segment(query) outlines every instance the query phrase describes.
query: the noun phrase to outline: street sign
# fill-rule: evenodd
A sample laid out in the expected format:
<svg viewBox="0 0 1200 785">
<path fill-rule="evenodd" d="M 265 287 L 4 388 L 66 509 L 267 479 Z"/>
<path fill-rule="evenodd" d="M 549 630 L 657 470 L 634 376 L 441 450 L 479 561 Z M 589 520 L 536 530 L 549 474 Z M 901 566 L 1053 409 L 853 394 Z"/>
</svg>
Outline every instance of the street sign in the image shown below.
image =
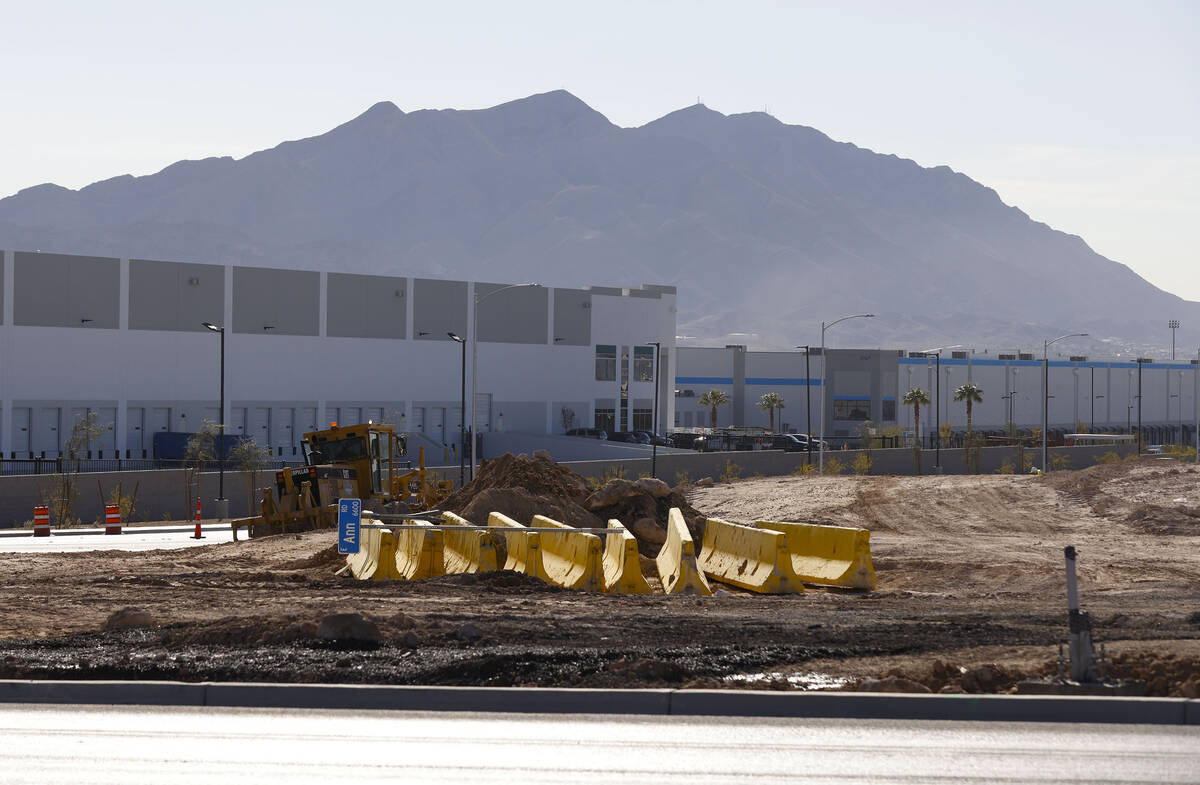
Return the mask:
<svg viewBox="0 0 1200 785">
<path fill-rule="evenodd" d="M 345 555 L 358 553 L 360 549 L 361 500 L 356 498 L 350 498 L 338 500 L 338 553 Z"/>
</svg>

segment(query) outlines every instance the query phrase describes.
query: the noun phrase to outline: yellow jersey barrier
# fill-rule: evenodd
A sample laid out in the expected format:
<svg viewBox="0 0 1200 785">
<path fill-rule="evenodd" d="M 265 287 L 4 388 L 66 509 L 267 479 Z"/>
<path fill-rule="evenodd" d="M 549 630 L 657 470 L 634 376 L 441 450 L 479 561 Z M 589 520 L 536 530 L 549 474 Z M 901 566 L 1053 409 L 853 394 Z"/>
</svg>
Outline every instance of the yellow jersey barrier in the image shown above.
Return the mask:
<svg viewBox="0 0 1200 785">
<path fill-rule="evenodd" d="M 777 531 L 753 528 L 730 523 L 720 519 L 708 518 L 706 524 L 698 564 L 709 578 L 759 593 L 772 594 L 803 593 L 804 589 L 800 580 L 792 569 L 792 560 L 787 550 L 786 535 Z"/>
<path fill-rule="evenodd" d="M 710 596 L 712 591 L 697 564 L 694 541 L 678 508 L 671 508 L 668 516 L 667 537 L 657 557 L 656 561 L 664 592 L 668 594 L 695 594 Z"/>
<path fill-rule="evenodd" d="M 808 583 L 871 590 L 876 588 L 876 577 L 871 558 L 868 529 L 796 523 L 768 522 L 761 521 L 757 524 L 763 528 L 780 532 L 785 535 L 793 573 L 802 581 Z"/>
<path fill-rule="evenodd" d="M 389 530 L 363 527 L 360 531 L 360 547 L 357 553 L 346 555 L 346 561 L 351 575 L 360 580 L 387 580 L 399 577 L 394 569 L 396 540 L 393 533 Z"/>
<path fill-rule="evenodd" d="M 398 578 L 413 580 L 439 576 L 445 574 L 443 551 L 443 534 L 440 529 L 424 521 L 404 520 L 404 526 L 421 526 L 417 529 L 402 529 L 395 531 L 395 570 Z"/>
<path fill-rule="evenodd" d="M 538 532 L 521 531 L 528 528 L 497 511 L 489 514 L 487 526 L 502 529 L 507 549 L 507 557 L 504 568 L 549 581 L 543 566 Z"/>
<path fill-rule="evenodd" d="M 443 551 L 445 570 L 447 574 L 473 573 L 494 571 L 498 569 L 498 559 L 496 549 L 485 532 L 467 529 L 459 531 L 454 529 L 455 526 L 473 526 L 470 522 L 451 512 L 444 512 L 443 517 L 444 528 L 443 533 L 444 546 Z"/>
<path fill-rule="evenodd" d="M 637 540 L 618 519 L 610 519 L 607 523 L 608 529 L 620 529 L 616 532 L 610 531 L 606 536 L 602 560 L 604 588 L 605 593 L 622 594 L 645 594 L 653 592 L 640 570 L 640 561 Z"/>
<path fill-rule="evenodd" d="M 548 581 L 565 588 L 599 592 L 603 590 L 604 577 L 600 538 L 593 534 L 578 532 L 574 528 L 540 515 L 535 515 L 532 522 L 533 528 L 554 528 L 563 530 L 562 534 L 555 532 L 539 532 L 542 565 Z"/>
</svg>

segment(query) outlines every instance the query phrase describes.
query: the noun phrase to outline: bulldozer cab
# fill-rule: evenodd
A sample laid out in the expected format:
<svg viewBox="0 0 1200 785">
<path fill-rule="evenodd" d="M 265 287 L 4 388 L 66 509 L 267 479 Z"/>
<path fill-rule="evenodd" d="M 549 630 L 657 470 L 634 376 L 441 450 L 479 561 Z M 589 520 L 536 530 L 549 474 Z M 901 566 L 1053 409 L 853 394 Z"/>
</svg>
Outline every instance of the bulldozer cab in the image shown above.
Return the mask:
<svg viewBox="0 0 1200 785">
<path fill-rule="evenodd" d="M 406 452 L 406 438 L 396 433 L 393 425 L 373 423 L 345 426 L 332 426 L 328 429 L 308 433 L 303 436 L 302 449 L 305 465 L 309 467 L 328 466 L 354 469 L 358 497 L 364 500 L 374 498 L 391 499 L 400 456 Z"/>
</svg>

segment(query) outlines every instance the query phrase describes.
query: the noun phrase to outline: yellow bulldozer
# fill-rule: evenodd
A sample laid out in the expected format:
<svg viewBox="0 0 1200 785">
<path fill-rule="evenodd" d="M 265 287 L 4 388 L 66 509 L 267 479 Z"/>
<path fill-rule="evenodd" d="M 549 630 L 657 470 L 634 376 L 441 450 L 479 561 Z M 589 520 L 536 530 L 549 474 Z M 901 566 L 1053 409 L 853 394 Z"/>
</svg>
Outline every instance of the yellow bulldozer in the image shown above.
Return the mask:
<svg viewBox="0 0 1200 785">
<path fill-rule="evenodd" d="M 235 541 L 239 528 L 245 528 L 251 537 L 336 526 L 338 498 L 357 498 L 373 510 L 391 513 L 406 513 L 433 509 L 454 490 L 452 481 L 438 479 L 425 467 L 424 448 L 419 448 L 417 468 L 399 457 L 407 452 L 406 436 L 396 433 L 393 425 L 369 423 L 337 427 L 304 434 L 302 445 L 304 468 L 285 468 L 275 473 L 275 487 L 261 489 L 259 515 L 230 521 Z"/>
</svg>

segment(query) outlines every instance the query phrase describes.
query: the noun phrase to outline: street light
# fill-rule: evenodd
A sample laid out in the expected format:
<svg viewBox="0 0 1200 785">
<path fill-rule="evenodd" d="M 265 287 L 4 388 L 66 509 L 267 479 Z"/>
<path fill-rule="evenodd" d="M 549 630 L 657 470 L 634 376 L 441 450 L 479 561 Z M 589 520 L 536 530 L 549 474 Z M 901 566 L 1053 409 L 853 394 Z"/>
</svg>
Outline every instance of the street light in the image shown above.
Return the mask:
<svg viewBox="0 0 1200 785">
<path fill-rule="evenodd" d="M 658 395 L 660 383 L 659 379 L 661 359 L 661 341 L 651 341 L 646 344 L 655 346 L 656 350 L 655 369 L 653 377 L 654 381 L 654 392 L 652 416 L 652 463 L 651 476 L 656 478 L 657 438 L 658 438 L 657 423 Z"/>
<path fill-rule="evenodd" d="M 935 455 L 935 472 L 940 473 L 940 443 L 941 439 L 940 434 L 940 426 L 937 421 L 940 417 L 940 356 L 941 352 L 947 349 L 959 348 L 964 345 L 957 345 L 945 346 L 927 350 L 922 353 L 927 354 L 934 353 L 936 358 L 935 379 L 935 442 L 936 446 Z"/>
<path fill-rule="evenodd" d="M 1061 336 L 1044 342 L 1043 363 L 1043 410 L 1041 455 L 1042 471 L 1046 473 L 1049 469 L 1047 459 L 1048 400 L 1048 347 L 1058 341 L 1073 337 L 1086 337 L 1088 333 L 1074 333 Z"/>
<path fill-rule="evenodd" d="M 472 345 L 472 407 L 470 436 L 471 458 L 471 477 L 473 481 L 477 470 L 478 458 L 476 446 L 477 442 L 477 425 L 478 381 L 477 368 L 478 346 L 478 309 L 480 302 L 492 296 L 508 290 L 519 288 L 541 288 L 541 283 L 520 283 L 522 284 L 509 285 L 496 289 L 482 296 L 476 293 L 473 300 L 472 333 L 471 339 Z"/>
<path fill-rule="evenodd" d="M 1168 326 L 1171 331 L 1172 337 L 1172 351 L 1171 358 L 1173 362 L 1176 358 L 1175 343 L 1176 330 L 1180 327 L 1180 321 L 1173 319 L 1168 321 Z"/>
<path fill-rule="evenodd" d="M 462 355 L 462 362 L 460 378 L 461 391 L 460 396 L 460 439 L 458 449 L 460 460 L 460 478 L 459 489 L 465 485 L 465 449 L 466 445 L 465 434 L 465 380 L 466 358 L 466 340 L 452 332 L 446 332 L 450 338 L 461 345 Z"/>
<path fill-rule="evenodd" d="M 821 322 L 821 355 L 822 359 L 821 368 L 820 432 L 820 440 L 818 448 L 819 464 L 819 474 L 823 475 L 823 457 L 825 437 L 825 394 L 827 359 L 825 351 L 825 331 L 840 322 L 856 318 L 873 318 L 875 314 L 856 314 L 842 317 L 829 323 Z"/>
<path fill-rule="evenodd" d="M 225 459 L 225 426 L 224 422 L 225 416 L 225 328 L 208 322 L 201 322 L 205 328 L 220 334 L 220 398 L 218 442 L 219 488 L 217 501 L 218 509 L 218 517 L 222 519 L 228 517 L 228 502 L 224 495 L 223 486 Z"/>
<path fill-rule="evenodd" d="M 810 362 L 811 358 L 811 347 L 808 345 L 794 347 L 798 349 L 802 348 L 805 350 L 806 360 L 805 382 L 806 394 L 806 428 L 807 462 L 811 465 L 812 442 L 811 423 L 811 366 Z"/>
</svg>

